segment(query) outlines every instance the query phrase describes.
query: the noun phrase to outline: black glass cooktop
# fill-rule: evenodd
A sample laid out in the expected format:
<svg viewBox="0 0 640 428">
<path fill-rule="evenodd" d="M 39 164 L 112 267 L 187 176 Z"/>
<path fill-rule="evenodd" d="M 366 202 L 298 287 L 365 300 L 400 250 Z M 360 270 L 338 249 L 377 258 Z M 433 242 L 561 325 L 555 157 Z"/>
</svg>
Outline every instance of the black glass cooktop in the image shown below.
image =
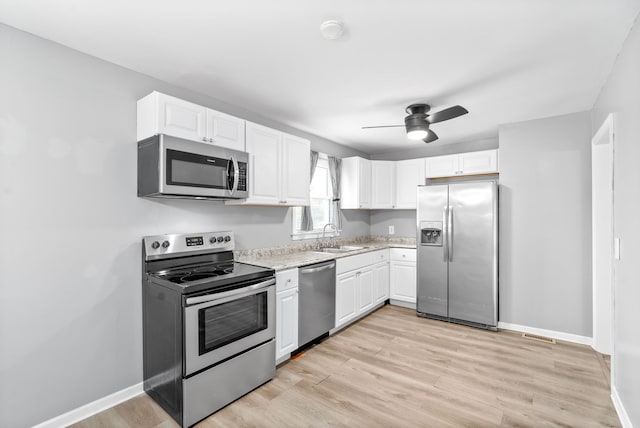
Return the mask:
<svg viewBox="0 0 640 428">
<path fill-rule="evenodd" d="M 202 266 L 190 268 L 183 268 L 157 273 L 156 276 L 177 284 L 181 284 L 217 277 L 217 276 L 233 274 L 234 272 L 235 263 L 233 262 L 222 264 L 215 264 L 208 266 Z"/>
<path fill-rule="evenodd" d="M 207 287 L 216 287 L 224 285 L 273 275 L 272 269 L 231 261 L 213 263 L 174 267 L 165 270 L 149 273 L 152 276 L 176 285 L 185 291 Z"/>
</svg>

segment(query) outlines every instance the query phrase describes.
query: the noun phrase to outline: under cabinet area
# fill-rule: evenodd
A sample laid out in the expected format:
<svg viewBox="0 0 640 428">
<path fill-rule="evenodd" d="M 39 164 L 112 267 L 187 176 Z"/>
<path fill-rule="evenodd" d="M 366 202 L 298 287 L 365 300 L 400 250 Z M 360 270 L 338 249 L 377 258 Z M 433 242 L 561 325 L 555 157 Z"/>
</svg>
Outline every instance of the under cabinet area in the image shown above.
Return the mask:
<svg viewBox="0 0 640 428">
<path fill-rule="evenodd" d="M 417 286 L 416 249 L 410 249 L 390 248 L 390 299 L 392 304 L 414 308 L 416 304 Z"/>
<path fill-rule="evenodd" d="M 246 122 L 246 150 L 249 154 L 249 196 L 246 200 L 234 201 L 227 201 L 227 204 L 298 206 L 310 205 L 310 141 L 277 130 L 253 123 Z"/>
<path fill-rule="evenodd" d="M 298 268 L 276 272 L 276 363 L 279 363 L 289 358 L 291 352 L 298 348 Z"/>
<path fill-rule="evenodd" d="M 195 141 L 207 143 L 239 151 L 245 151 L 245 120 L 174 97 L 155 91 L 138 101 L 137 106 L 137 140 L 139 141 L 157 134 L 164 134 Z"/>
</svg>

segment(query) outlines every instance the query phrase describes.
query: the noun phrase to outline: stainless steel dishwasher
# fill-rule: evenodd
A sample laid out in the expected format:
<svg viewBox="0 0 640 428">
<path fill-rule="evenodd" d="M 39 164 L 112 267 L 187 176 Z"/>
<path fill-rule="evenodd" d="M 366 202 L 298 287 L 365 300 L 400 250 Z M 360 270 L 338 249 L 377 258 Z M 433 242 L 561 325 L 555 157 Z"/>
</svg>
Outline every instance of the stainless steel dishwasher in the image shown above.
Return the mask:
<svg viewBox="0 0 640 428">
<path fill-rule="evenodd" d="M 334 260 L 327 262 L 304 266 L 299 268 L 299 305 L 298 346 L 301 347 L 328 332 L 335 326 L 336 264 Z"/>
</svg>

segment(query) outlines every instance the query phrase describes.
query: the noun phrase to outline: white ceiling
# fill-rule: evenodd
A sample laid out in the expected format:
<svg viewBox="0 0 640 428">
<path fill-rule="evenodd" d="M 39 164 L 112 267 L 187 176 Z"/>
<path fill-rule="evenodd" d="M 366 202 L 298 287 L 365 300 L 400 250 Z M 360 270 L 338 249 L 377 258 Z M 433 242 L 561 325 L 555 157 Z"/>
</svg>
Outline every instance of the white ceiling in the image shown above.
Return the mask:
<svg viewBox="0 0 640 428">
<path fill-rule="evenodd" d="M 640 0 L 226 0 L 0 0 L 0 21 L 26 31 L 120 65 L 253 111 L 266 117 L 372 154 L 420 147 L 425 143 L 408 140 L 403 129 L 361 130 L 360 126 L 402 124 L 406 105 L 417 102 L 430 103 L 433 112 L 459 103 L 470 111 L 469 115 L 432 126 L 440 136 L 439 144 L 497 137 L 497 125 L 586 110 L 591 108 L 640 9 Z M 346 25 L 346 36 L 336 41 L 323 40 L 318 28 L 325 19 L 338 19 Z"/>
</svg>

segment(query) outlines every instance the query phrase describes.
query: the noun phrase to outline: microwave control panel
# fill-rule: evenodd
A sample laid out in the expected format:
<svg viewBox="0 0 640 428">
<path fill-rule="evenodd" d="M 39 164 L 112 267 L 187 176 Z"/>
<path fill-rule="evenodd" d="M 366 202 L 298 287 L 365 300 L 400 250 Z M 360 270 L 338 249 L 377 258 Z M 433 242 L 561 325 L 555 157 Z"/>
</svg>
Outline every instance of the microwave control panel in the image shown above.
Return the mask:
<svg viewBox="0 0 640 428">
<path fill-rule="evenodd" d="M 238 178 L 238 185 L 237 189 L 240 191 L 246 191 L 247 189 L 247 163 L 243 162 L 238 162 L 238 167 L 239 173 Z"/>
</svg>

